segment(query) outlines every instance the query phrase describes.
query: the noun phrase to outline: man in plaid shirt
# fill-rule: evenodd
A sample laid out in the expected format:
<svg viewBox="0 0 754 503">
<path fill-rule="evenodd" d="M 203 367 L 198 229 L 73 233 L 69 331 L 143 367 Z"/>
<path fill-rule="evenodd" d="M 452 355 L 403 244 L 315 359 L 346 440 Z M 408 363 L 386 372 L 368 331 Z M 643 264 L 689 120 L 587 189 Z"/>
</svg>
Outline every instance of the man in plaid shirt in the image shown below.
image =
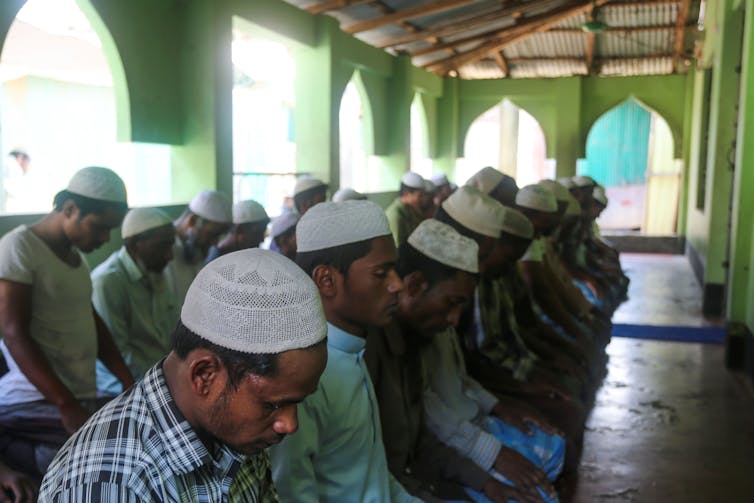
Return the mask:
<svg viewBox="0 0 754 503">
<path fill-rule="evenodd" d="M 146 373 L 145 377 L 98 412 L 65 444 L 47 471 L 39 497 L 39 502 L 277 502 L 278 498 L 271 477 L 267 448 L 298 430 L 296 405 L 315 390 L 326 363 L 326 325 L 318 292 L 311 279 L 290 260 L 267 250 L 251 249 L 225 255 L 206 266 L 190 286 L 173 339 L 173 351 Z"/>
</svg>

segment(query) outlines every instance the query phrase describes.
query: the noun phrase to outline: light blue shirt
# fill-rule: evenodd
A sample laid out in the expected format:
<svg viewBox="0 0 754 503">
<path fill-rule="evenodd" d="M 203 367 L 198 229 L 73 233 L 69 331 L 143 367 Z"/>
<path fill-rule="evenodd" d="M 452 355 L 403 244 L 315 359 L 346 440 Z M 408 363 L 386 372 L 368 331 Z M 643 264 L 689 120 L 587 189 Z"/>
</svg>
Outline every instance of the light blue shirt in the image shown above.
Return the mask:
<svg viewBox="0 0 754 503">
<path fill-rule="evenodd" d="M 92 302 L 97 312 L 104 321 L 133 376 L 138 380 L 158 361 L 170 351 L 170 337 L 179 317 L 178 306 L 173 292 L 166 281 L 164 271 L 162 288 L 154 288 L 123 246 L 96 268 L 91 275 L 93 287 Z M 122 384 L 98 359 L 97 364 L 97 387 L 99 391 L 115 394 L 122 392 Z"/>
<path fill-rule="evenodd" d="M 409 495 L 388 471 L 380 425 L 378 403 L 363 358 L 365 339 L 353 336 L 328 323 L 328 362 L 316 392 L 305 399 L 298 409 L 298 432 L 286 438 L 278 445 L 270 449 L 273 477 L 282 502 L 316 502 L 321 501 L 350 503 L 417 502 L 422 501 Z"/>
</svg>

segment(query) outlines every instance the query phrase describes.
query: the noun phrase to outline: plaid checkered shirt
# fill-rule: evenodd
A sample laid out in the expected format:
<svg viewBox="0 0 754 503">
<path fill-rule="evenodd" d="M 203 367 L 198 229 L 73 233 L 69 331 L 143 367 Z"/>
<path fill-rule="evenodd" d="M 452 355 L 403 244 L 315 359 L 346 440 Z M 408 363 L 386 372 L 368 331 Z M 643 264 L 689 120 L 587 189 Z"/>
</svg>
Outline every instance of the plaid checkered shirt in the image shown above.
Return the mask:
<svg viewBox="0 0 754 503">
<path fill-rule="evenodd" d="M 176 406 L 165 381 L 161 361 L 148 371 L 143 380 L 116 398 L 93 416 L 64 446 L 48 469 L 40 491 L 39 502 L 73 503 L 96 502 L 195 502 L 272 503 L 279 501 L 271 478 L 269 458 L 265 450 L 251 456 L 242 456 L 221 445 L 215 445 L 210 452 Z"/>
</svg>

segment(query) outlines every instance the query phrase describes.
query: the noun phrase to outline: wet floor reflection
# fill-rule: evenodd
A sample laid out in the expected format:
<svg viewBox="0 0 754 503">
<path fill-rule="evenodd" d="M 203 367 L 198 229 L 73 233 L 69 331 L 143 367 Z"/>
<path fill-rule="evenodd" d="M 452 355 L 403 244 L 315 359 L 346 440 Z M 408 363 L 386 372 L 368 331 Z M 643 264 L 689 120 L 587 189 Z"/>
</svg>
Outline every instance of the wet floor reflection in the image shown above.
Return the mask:
<svg viewBox="0 0 754 503">
<path fill-rule="evenodd" d="M 754 403 L 748 393 L 724 367 L 722 346 L 635 340 L 615 338 L 608 348 L 610 355 L 609 371 L 588 422 L 578 493 L 575 501 L 582 503 L 623 501 L 638 502 L 754 502 Z"/>
</svg>

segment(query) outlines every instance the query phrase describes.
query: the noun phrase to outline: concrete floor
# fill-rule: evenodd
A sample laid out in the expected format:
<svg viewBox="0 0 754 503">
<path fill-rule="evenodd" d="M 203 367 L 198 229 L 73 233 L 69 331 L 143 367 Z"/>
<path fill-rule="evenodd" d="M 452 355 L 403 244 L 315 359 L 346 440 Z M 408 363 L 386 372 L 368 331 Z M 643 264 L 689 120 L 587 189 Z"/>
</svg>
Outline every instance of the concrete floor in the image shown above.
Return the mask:
<svg viewBox="0 0 754 503">
<path fill-rule="evenodd" d="M 725 370 L 723 360 L 725 349 L 721 346 L 614 338 L 608 348 L 610 356 L 609 371 L 588 422 L 578 489 L 574 501 L 581 503 L 604 502 L 721 502 L 725 503 L 754 502 L 754 396 L 739 378 Z M 719 322 L 702 319 L 699 288 L 681 256 L 626 256 L 623 264 L 632 277 L 631 300 L 615 315 L 622 323 L 692 325 L 697 326 Z"/>
</svg>

